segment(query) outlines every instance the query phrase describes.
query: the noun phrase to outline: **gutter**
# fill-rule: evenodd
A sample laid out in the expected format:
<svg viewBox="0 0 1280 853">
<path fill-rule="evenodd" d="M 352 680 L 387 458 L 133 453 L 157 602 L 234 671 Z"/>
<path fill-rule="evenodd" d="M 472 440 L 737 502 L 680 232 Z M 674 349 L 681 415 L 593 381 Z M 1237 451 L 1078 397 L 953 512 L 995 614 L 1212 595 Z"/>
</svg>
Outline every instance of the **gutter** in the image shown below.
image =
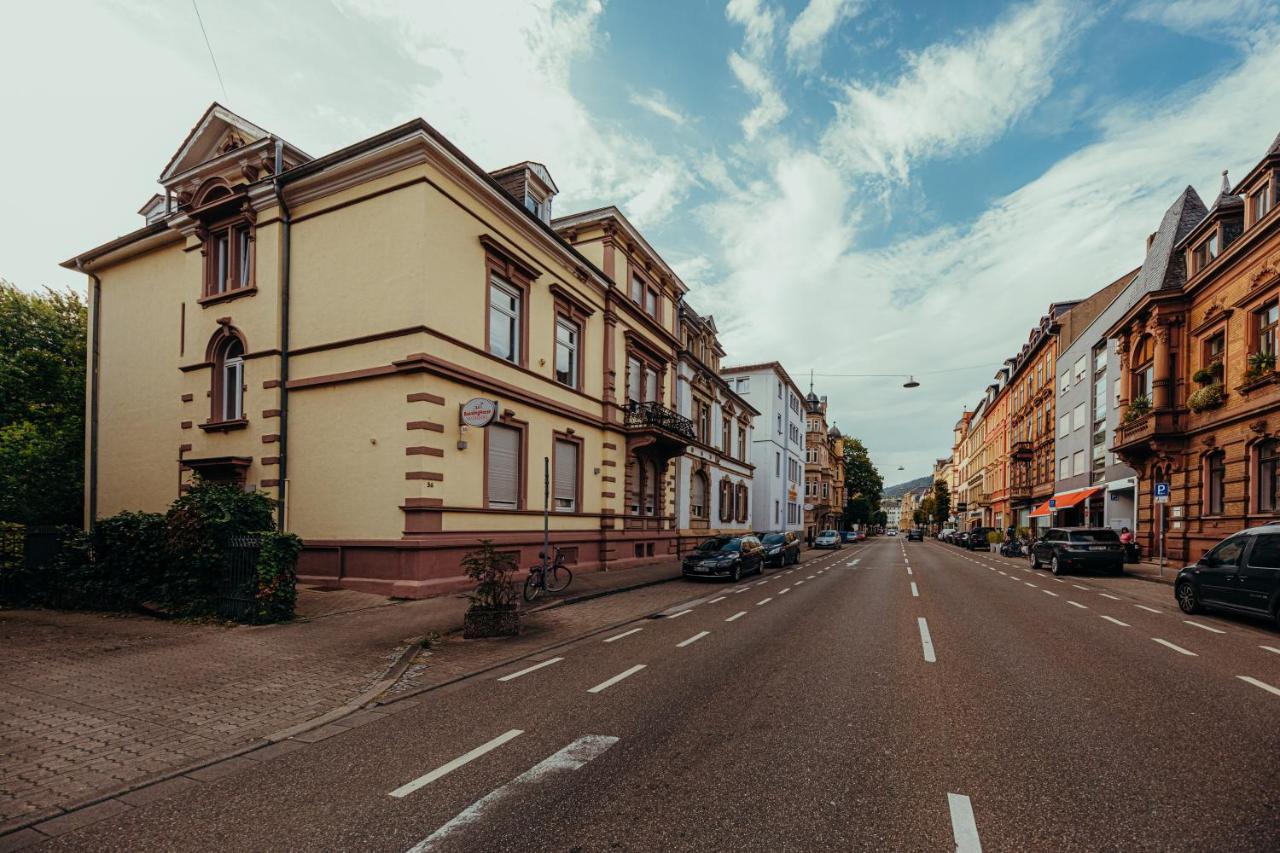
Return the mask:
<svg viewBox="0 0 1280 853">
<path fill-rule="evenodd" d="M 283 165 L 283 140 L 276 140 L 273 185 L 276 201 L 281 213 L 280 300 L 280 411 L 278 480 L 279 498 L 277 510 L 277 526 L 280 531 L 285 531 L 287 518 L 288 482 L 288 425 L 290 301 L 291 239 L 291 212 L 284 198 L 280 176 Z"/>
<path fill-rule="evenodd" d="M 88 275 L 92 281 L 91 298 L 91 346 L 88 384 L 90 413 L 89 418 L 90 442 L 86 473 L 88 481 L 87 512 L 86 529 L 91 532 L 96 526 L 97 503 L 98 456 L 99 367 L 100 363 L 99 331 L 100 327 L 100 293 L 101 281 L 97 274 L 86 271 L 81 260 L 76 258 L 75 266 L 82 273 Z"/>
</svg>

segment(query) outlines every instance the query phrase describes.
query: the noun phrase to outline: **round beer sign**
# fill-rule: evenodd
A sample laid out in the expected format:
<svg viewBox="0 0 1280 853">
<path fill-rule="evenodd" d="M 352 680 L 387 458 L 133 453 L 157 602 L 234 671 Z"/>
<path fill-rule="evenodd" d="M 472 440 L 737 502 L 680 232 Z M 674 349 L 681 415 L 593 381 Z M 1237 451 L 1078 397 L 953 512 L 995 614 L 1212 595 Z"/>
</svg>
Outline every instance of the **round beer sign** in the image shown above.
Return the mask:
<svg viewBox="0 0 1280 853">
<path fill-rule="evenodd" d="M 472 427 L 483 428 L 492 423 L 498 417 L 498 401 L 493 399 L 476 397 L 469 400 L 462 405 L 461 412 L 461 420 L 464 425 Z"/>
</svg>

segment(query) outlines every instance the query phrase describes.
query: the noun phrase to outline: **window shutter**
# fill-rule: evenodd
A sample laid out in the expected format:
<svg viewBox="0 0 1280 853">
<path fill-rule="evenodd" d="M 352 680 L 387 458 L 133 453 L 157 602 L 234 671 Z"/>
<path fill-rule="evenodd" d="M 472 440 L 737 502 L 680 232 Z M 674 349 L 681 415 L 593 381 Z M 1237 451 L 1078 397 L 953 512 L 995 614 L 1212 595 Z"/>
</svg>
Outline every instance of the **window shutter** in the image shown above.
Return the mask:
<svg viewBox="0 0 1280 853">
<path fill-rule="evenodd" d="M 555 443 L 554 464 L 554 487 L 555 509 L 559 511 L 573 511 L 577 509 L 576 505 L 578 474 L 578 444 L 558 438 Z"/>
<path fill-rule="evenodd" d="M 488 503 L 490 507 L 505 509 L 518 509 L 518 492 L 520 461 L 520 432 L 516 429 L 495 424 L 488 427 L 488 473 L 487 477 Z"/>
</svg>

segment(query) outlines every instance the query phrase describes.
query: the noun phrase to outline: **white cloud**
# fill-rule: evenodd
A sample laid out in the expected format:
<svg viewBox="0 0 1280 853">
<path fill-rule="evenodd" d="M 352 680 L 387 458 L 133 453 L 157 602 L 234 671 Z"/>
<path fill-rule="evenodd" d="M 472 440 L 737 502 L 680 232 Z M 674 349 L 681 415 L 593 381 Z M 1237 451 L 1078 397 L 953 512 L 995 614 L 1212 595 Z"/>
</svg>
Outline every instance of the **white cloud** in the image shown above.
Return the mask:
<svg viewBox="0 0 1280 853">
<path fill-rule="evenodd" d="M 761 64 L 746 58 L 736 52 L 731 52 L 729 59 L 730 68 L 740 83 L 755 99 L 755 107 L 741 120 L 741 125 L 748 141 L 752 140 L 763 130 L 777 124 L 787 115 L 788 110 L 772 79 Z"/>
<path fill-rule="evenodd" d="M 1231 39 L 1252 38 L 1258 34 L 1259 27 L 1267 25 L 1274 27 L 1280 20 L 1280 10 L 1272 0 L 1140 0 L 1129 12 L 1129 18 L 1155 23 L 1181 33 L 1205 37 L 1223 37 Z"/>
<path fill-rule="evenodd" d="M 858 14 L 864 6 L 863 0 L 809 0 L 808 4 L 795 19 L 787 33 L 786 50 L 788 58 L 802 67 L 812 67 L 820 58 L 824 42 L 833 30 L 843 21 Z"/>
<path fill-rule="evenodd" d="M 759 0 L 729 0 L 726 9 L 727 18 L 732 22 L 743 26 L 745 30 L 744 38 L 745 48 L 750 55 L 755 58 L 762 57 L 771 48 L 774 35 L 781 22 L 782 16 L 780 11 L 764 4 Z"/>
<path fill-rule="evenodd" d="M 1081 22 L 1078 5 L 1065 0 L 1046 0 L 1016 9 L 987 30 L 976 32 L 958 43 L 933 45 L 907 58 L 907 70 L 890 85 L 871 85 L 855 82 L 847 85 L 836 107 L 836 118 L 823 137 L 823 144 L 830 157 L 853 173 L 874 175 L 893 181 L 907 181 L 913 160 L 963 153 L 989 144 L 1052 90 L 1054 68 Z"/>
<path fill-rule="evenodd" d="M 688 122 L 688 117 L 672 105 L 664 93 L 656 89 L 644 93 L 634 92 L 629 96 L 630 103 L 669 121 L 677 125 L 682 126 Z"/>
</svg>

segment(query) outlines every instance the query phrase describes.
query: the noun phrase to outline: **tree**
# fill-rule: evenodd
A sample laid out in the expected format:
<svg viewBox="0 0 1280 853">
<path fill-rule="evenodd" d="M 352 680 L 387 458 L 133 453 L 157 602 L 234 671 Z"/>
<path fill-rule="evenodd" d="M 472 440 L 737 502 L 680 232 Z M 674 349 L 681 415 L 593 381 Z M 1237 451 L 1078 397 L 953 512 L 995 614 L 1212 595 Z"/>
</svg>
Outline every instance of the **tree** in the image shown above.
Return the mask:
<svg viewBox="0 0 1280 853">
<path fill-rule="evenodd" d="M 48 290 L 43 294 L 26 293 L 0 278 L 0 398 L 0 520 L 31 524 L 80 524 L 83 520 L 85 361 L 87 311 L 77 294 Z"/>
<path fill-rule="evenodd" d="M 845 485 L 847 492 L 851 497 L 858 496 L 865 498 L 872 511 L 878 510 L 883 492 L 884 485 L 882 477 L 871 461 L 868 451 L 860 440 L 850 436 L 845 436 L 844 443 Z"/>
<path fill-rule="evenodd" d="M 843 514 L 844 525 L 846 529 L 856 524 L 859 525 L 868 523 L 871 519 L 873 509 L 865 497 L 858 495 L 848 501 L 845 506 Z"/>
<path fill-rule="evenodd" d="M 933 511 L 933 520 L 940 525 L 945 524 L 951 514 L 951 502 L 948 485 L 943 479 L 935 480 L 932 497 L 934 502 Z"/>
<path fill-rule="evenodd" d="M 872 523 L 878 527 L 883 527 L 887 526 L 888 520 L 888 514 L 884 511 L 876 511 L 872 518 Z"/>
</svg>

